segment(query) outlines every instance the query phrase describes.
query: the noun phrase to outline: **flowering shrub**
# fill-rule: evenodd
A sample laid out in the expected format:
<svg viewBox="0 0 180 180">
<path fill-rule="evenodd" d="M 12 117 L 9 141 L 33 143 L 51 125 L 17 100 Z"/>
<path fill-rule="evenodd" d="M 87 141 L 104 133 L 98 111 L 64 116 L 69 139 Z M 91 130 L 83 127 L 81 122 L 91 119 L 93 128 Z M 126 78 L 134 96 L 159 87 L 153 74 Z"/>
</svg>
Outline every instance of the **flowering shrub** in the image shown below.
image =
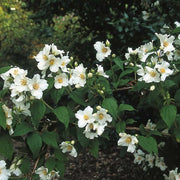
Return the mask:
<svg viewBox="0 0 180 180">
<path fill-rule="evenodd" d="M 180 58 L 179 53 L 180 40 L 179 33 L 179 27 L 172 30 L 168 27 L 168 34 L 156 33 L 157 41 L 145 44 L 134 50 L 129 48 L 124 61 L 111 52 L 109 40 L 104 43 L 99 41 L 94 44 L 94 48 L 96 52 L 96 60 L 93 68 L 86 67 L 81 63 L 74 62 L 73 58 L 53 44 L 47 45 L 34 57 L 37 62 L 37 66 L 40 71 L 40 74 L 28 75 L 28 71 L 17 67 L 4 67 L 0 69 L 0 75 L 4 82 L 3 88 L 0 92 L 0 142 L 1 146 L 0 151 L 1 158 L 0 165 L 0 179 L 7 179 L 11 176 L 18 176 L 19 178 L 40 179 L 54 179 L 63 178 L 67 155 L 77 157 L 81 149 L 88 149 L 96 158 L 98 155 L 98 151 L 101 141 L 112 138 L 112 131 L 118 146 L 124 146 L 128 152 L 133 153 L 135 158 L 133 163 L 141 164 L 144 170 L 154 167 L 158 167 L 161 171 L 165 171 L 168 167 L 165 162 L 163 157 L 159 156 L 158 148 L 163 148 L 164 143 L 159 141 L 159 137 L 165 138 L 170 136 L 178 142 L 180 141 L 180 115 L 178 109 L 180 104 L 179 77 Z M 139 98 L 138 103 L 133 106 L 133 102 L 121 101 L 116 94 L 126 90 Z M 148 110 L 149 107 L 156 114 L 150 119 L 140 119 L 134 115 L 140 113 L 141 109 Z M 179 177 L 177 170 L 170 172 L 169 176 Z M 167 179 L 171 179 L 167 175 L 163 175 Z M 106 60 L 106 66 L 102 67 Z M 103 69 L 109 67 L 109 71 Z M 118 141 L 117 137 L 118 133 L 120 137 Z"/>
</svg>

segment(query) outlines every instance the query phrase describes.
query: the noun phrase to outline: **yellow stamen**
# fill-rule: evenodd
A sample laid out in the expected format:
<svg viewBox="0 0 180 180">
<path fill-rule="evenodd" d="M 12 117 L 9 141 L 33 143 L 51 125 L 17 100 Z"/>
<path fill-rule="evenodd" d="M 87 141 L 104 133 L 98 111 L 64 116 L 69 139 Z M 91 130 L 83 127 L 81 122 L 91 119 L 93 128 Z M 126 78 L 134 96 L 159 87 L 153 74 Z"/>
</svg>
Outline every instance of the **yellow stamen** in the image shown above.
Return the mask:
<svg viewBox="0 0 180 180">
<path fill-rule="evenodd" d="M 102 50 L 103 53 L 105 53 L 109 50 L 105 47 L 103 47 Z"/>
<path fill-rule="evenodd" d="M 88 115 L 84 115 L 84 119 L 87 120 L 89 119 L 89 116 Z"/>
<path fill-rule="evenodd" d="M 146 54 L 148 50 L 146 49 L 144 51 Z"/>
<path fill-rule="evenodd" d="M 129 144 L 129 142 L 130 144 L 132 140 L 131 137 L 127 137 L 125 141 L 125 142 Z"/>
<path fill-rule="evenodd" d="M 163 68 L 161 68 L 160 71 L 161 73 L 165 73 L 165 69 Z"/>
<path fill-rule="evenodd" d="M 101 112 L 99 115 L 99 119 L 102 120 L 104 116 L 103 115 Z"/>
<path fill-rule="evenodd" d="M 70 152 L 72 150 L 72 146 L 68 145 L 67 148 Z"/>
<path fill-rule="evenodd" d="M 17 75 L 18 73 L 18 69 L 15 69 L 13 72 L 14 75 Z"/>
<path fill-rule="evenodd" d="M 47 175 L 47 172 L 45 168 L 42 172 L 44 175 Z"/>
<path fill-rule="evenodd" d="M 155 77 L 156 76 L 156 72 L 152 71 L 150 72 L 150 76 Z"/>
<path fill-rule="evenodd" d="M 60 65 L 65 66 L 65 62 L 64 62 Z"/>
<path fill-rule="evenodd" d="M 94 125 L 92 124 L 90 124 L 89 128 L 92 129 L 94 128 Z"/>
<path fill-rule="evenodd" d="M 49 63 L 51 65 L 55 64 L 54 63 L 54 59 L 51 59 Z"/>
<path fill-rule="evenodd" d="M 85 78 L 84 74 L 80 74 L 80 78 L 82 79 L 86 79 Z"/>
<path fill-rule="evenodd" d="M 0 176 L 2 173 L 0 168 L 0 170 Z"/>
<path fill-rule="evenodd" d="M 43 55 L 43 58 L 45 61 L 49 59 L 48 58 L 46 55 Z"/>
<path fill-rule="evenodd" d="M 36 83 L 34 83 L 33 86 L 34 89 L 37 90 L 39 89 L 39 85 Z"/>
<path fill-rule="evenodd" d="M 23 86 L 27 85 L 27 80 L 26 79 L 22 79 L 21 82 L 22 87 Z"/>
<path fill-rule="evenodd" d="M 60 77 L 58 80 L 58 83 L 62 83 L 63 81 L 62 77 L 61 79 Z"/>
<path fill-rule="evenodd" d="M 9 130 L 11 127 L 8 125 L 6 125 L 7 129 Z"/>
<path fill-rule="evenodd" d="M 164 47 L 167 47 L 169 44 L 166 40 L 163 44 Z"/>
</svg>

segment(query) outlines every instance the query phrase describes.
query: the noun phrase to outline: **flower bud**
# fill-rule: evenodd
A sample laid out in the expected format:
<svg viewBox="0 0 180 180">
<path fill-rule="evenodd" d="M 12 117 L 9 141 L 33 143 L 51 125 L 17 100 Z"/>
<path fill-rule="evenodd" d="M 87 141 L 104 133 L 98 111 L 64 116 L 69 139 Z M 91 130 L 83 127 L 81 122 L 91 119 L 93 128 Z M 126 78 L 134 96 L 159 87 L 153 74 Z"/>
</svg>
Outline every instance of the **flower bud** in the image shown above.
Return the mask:
<svg viewBox="0 0 180 180">
<path fill-rule="evenodd" d="M 74 64 L 76 68 L 78 65 L 78 63 L 76 62 Z"/>
<path fill-rule="evenodd" d="M 79 86 L 81 85 L 77 84 L 75 86 L 77 89 L 81 87 Z"/>
<path fill-rule="evenodd" d="M 116 54 L 112 54 L 112 57 L 115 58 L 116 56 Z"/>
<path fill-rule="evenodd" d="M 99 110 L 101 109 L 101 106 L 97 106 L 96 109 Z"/>
<path fill-rule="evenodd" d="M 73 57 L 71 55 L 70 60 L 73 61 Z"/>
<path fill-rule="evenodd" d="M 88 78 L 90 78 L 94 75 L 92 73 L 88 73 Z"/>
<path fill-rule="evenodd" d="M 74 139 L 73 141 L 72 139 L 71 144 L 74 145 L 75 143 Z"/>
<path fill-rule="evenodd" d="M 108 46 L 109 48 L 110 44 L 110 43 L 107 39 L 106 42 L 106 46 Z"/>
<path fill-rule="evenodd" d="M 150 91 L 154 91 L 155 90 L 155 86 L 153 85 L 151 86 L 150 87 Z"/>
</svg>

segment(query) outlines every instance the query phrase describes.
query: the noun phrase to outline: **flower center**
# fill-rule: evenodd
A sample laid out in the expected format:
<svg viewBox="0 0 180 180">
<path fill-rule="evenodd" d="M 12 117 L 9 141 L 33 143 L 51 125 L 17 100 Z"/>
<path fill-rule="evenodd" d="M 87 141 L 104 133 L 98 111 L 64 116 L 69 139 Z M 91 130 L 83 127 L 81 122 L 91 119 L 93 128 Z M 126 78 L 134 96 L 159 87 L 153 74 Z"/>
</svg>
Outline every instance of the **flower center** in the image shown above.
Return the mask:
<svg viewBox="0 0 180 180">
<path fill-rule="evenodd" d="M 35 83 L 34 82 L 33 87 L 36 91 L 37 90 L 39 89 L 39 84 Z"/>
<path fill-rule="evenodd" d="M 152 71 L 151 70 L 150 75 L 151 77 L 155 77 L 156 76 L 156 72 Z"/>
<path fill-rule="evenodd" d="M 146 49 L 144 51 L 146 54 L 148 50 Z"/>
<path fill-rule="evenodd" d="M 22 87 L 23 86 L 27 85 L 27 80 L 26 79 L 22 79 L 21 82 Z"/>
<path fill-rule="evenodd" d="M 58 80 L 58 83 L 62 83 L 63 81 L 62 77 L 61 79 L 60 77 Z"/>
<path fill-rule="evenodd" d="M 89 128 L 92 129 L 94 128 L 94 125 L 92 124 L 90 124 Z"/>
<path fill-rule="evenodd" d="M 72 146 L 68 145 L 67 148 L 70 152 L 72 150 Z"/>
<path fill-rule="evenodd" d="M 46 55 L 43 55 L 43 58 L 45 61 L 49 59 L 48 58 Z"/>
<path fill-rule="evenodd" d="M 14 75 L 17 75 L 18 73 L 18 69 L 15 69 L 13 72 Z"/>
<path fill-rule="evenodd" d="M 84 115 L 84 119 L 87 120 L 89 119 L 89 116 L 88 115 Z"/>
<path fill-rule="evenodd" d="M 167 47 L 169 44 L 166 40 L 163 44 L 164 47 Z"/>
<path fill-rule="evenodd" d="M 45 175 L 47 175 L 47 170 L 45 169 L 41 172 Z"/>
<path fill-rule="evenodd" d="M 129 144 L 129 142 L 130 144 L 132 140 L 131 137 L 127 137 L 125 141 L 125 142 Z"/>
<path fill-rule="evenodd" d="M 139 155 L 138 160 L 141 160 L 141 157 Z"/>
<path fill-rule="evenodd" d="M 65 62 L 64 62 L 60 65 L 65 66 Z"/>
<path fill-rule="evenodd" d="M 55 64 L 54 63 L 54 59 L 51 59 L 49 63 L 51 65 Z"/>
<path fill-rule="evenodd" d="M 103 47 L 102 50 L 103 53 L 105 53 L 109 50 L 105 47 Z"/>
<path fill-rule="evenodd" d="M 165 69 L 163 68 L 161 68 L 160 71 L 161 73 L 165 73 Z"/>
<path fill-rule="evenodd" d="M 82 79 L 86 79 L 85 78 L 84 74 L 80 74 L 80 78 Z"/>
<path fill-rule="evenodd" d="M 102 120 L 104 116 L 103 115 L 101 112 L 99 115 L 99 119 Z"/>
<path fill-rule="evenodd" d="M 0 176 L 2 173 L 0 168 L 0 170 Z"/>
</svg>

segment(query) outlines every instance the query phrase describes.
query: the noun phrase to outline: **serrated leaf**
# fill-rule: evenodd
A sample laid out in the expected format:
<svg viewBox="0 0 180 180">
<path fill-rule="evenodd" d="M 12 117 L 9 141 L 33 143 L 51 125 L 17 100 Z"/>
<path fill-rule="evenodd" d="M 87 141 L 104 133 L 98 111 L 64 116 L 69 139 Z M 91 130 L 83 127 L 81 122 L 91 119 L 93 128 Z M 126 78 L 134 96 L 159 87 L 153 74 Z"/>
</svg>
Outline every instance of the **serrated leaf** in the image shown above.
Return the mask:
<svg viewBox="0 0 180 180">
<path fill-rule="evenodd" d="M 87 147 L 89 143 L 89 140 L 87 139 L 83 133 L 84 130 L 81 129 L 77 127 L 76 130 L 78 142 L 80 143 L 82 147 Z"/>
<path fill-rule="evenodd" d="M 2 129 L 6 129 L 6 118 L 5 113 L 2 107 L 2 105 L 4 104 L 0 103 L 0 126 L 4 128 Z"/>
<path fill-rule="evenodd" d="M 0 90 L 0 98 L 3 98 L 4 96 L 8 91 L 8 89 L 2 89 L 4 90 Z"/>
<path fill-rule="evenodd" d="M 132 124 L 136 122 L 134 119 L 130 118 L 126 120 L 126 124 Z"/>
<path fill-rule="evenodd" d="M 158 151 L 157 144 L 156 140 L 152 137 L 138 136 L 139 145 L 145 150 L 150 153 L 154 152 L 154 153 L 158 154 Z"/>
<path fill-rule="evenodd" d="M 56 159 L 53 157 L 51 157 L 47 159 L 46 162 L 46 167 L 47 167 L 49 172 L 53 170 L 55 167 L 56 163 Z"/>
<path fill-rule="evenodd" d="M 128 74 L 130 74 L 135 71 L 131 69 L 128 69 L 124 71 L 120 74 L 119 78 L 121 78 Z"/>
<path fill-rule="evenodd" d="M 56 170 L 60 172 L 59 173 L 62 180 L 64 178 L 65 168 L 65 163 L 63 161 L 57 160 L 56 163 Z"/>
<path fill-rule="evenodd" d="M 59 107 L 54 110 L 54 114 L 57 116 L 58 120 L 64 124 L 66 128 L 68 127 L 70 119 L 68 109 L 64 106 L 60 106 L 62 107 Z"/>
<path fill-rule="evenodd" d="M 2 133 L 4 134 L 0 134 L 0 156 L 4 156 L 6 158 L 10 160 L 13 154 L 13 146 L 11 138 L 8 134 Z"/>
<path fill-rule="evenodd" d="M 34 126 L 38 127 L 40 121 L 43 117 L 45 113 L 46 109 L 46 107 L 44 103 L 40 100 L 36 100 L 34 101 L 33 102 L 33 103 L 30 109 L 31 110 L 32 122 Z"/>
<path fill-rule="evenodd" d="M 127 104 L 120 104 L 119 107 L 119 111 L 134 111 L 135 110 L 131 105 Z"/>
<path fill-rule="evenodd" d="M 91 142 L 89 147 L 89 151 L 95 158 L 99 158 L 98 157 L 99 143 L 97 139 L 93 140 L 92 144 Z"/>
<path fill-rule="evenodd" d="M 17 125 L 15 130 L 14 131 L 13 137 L 14 136 L 20 136 L 25 135 L 30 132 L 34 131 L 34 128 L 29 124 L 25 122 L 22 123 Z"/>
<path fill-rule="evenodd" d="M 30 149 L 33 154 L 33 157 L 36 158 L 39 154 L 40 150 L 42 146 L 42 141 L 41 136 L 37 133 L 36 132 L 32 134 L 27 137 L 27 143 Z"/>
<path fill-rule="evenodd" d="M 172 126 L 174 122 L 176 117 L 177 111 L 176 107 L 173 105 L 166 105 L 162 107 L 160 111 L 160 114 L 163 120 L 167 125 L 170 129 L 171 127 Z"/>
<path fill-rule="evenodd" d="M 72 100 L 81 105 L 86 106 L 87 104 L 84 100 L 84 99 L 80 92 L 74 91 L 70 93 L 69 96 L 70 96 Z"/>
<path fill-rule="evenodd" d="M 115 120 L 117 117 L 118 108 L 117 101 L 113 98 L 108 98 L 104 99 L 102 103 L 102 107 L 108 110 L 108 111 L 113 117 Z"/>
<path fill-rule="evenodd" d="M 65 89 L 63 88 L 59 89 L 58 90 L 56 89 L 52 89 L 52 92 L 51 90 L 50 95 L 54 103 L 57 104 L 60 99 L 61 98 L 63 94 Z"/>
<path fill-rule="evenodd" d="M 20 167 L 20 171 L 21 170 L 23 174 L 28 174 L 31 168 L 31 160 L 28 158 L 24 157 L 22 160 Z"/>
<path fill-rule="evenodd" d="M 56 132 L 52 131 L 53 132 L 50 132 L 46 130 L 44 131 L 43 131 L 42 135 L 42 139 L 44 143 L 51 146 L 55 148 L 58 148 L 57 139 L 56 140 L 57 135 Z"/>
</svg>

